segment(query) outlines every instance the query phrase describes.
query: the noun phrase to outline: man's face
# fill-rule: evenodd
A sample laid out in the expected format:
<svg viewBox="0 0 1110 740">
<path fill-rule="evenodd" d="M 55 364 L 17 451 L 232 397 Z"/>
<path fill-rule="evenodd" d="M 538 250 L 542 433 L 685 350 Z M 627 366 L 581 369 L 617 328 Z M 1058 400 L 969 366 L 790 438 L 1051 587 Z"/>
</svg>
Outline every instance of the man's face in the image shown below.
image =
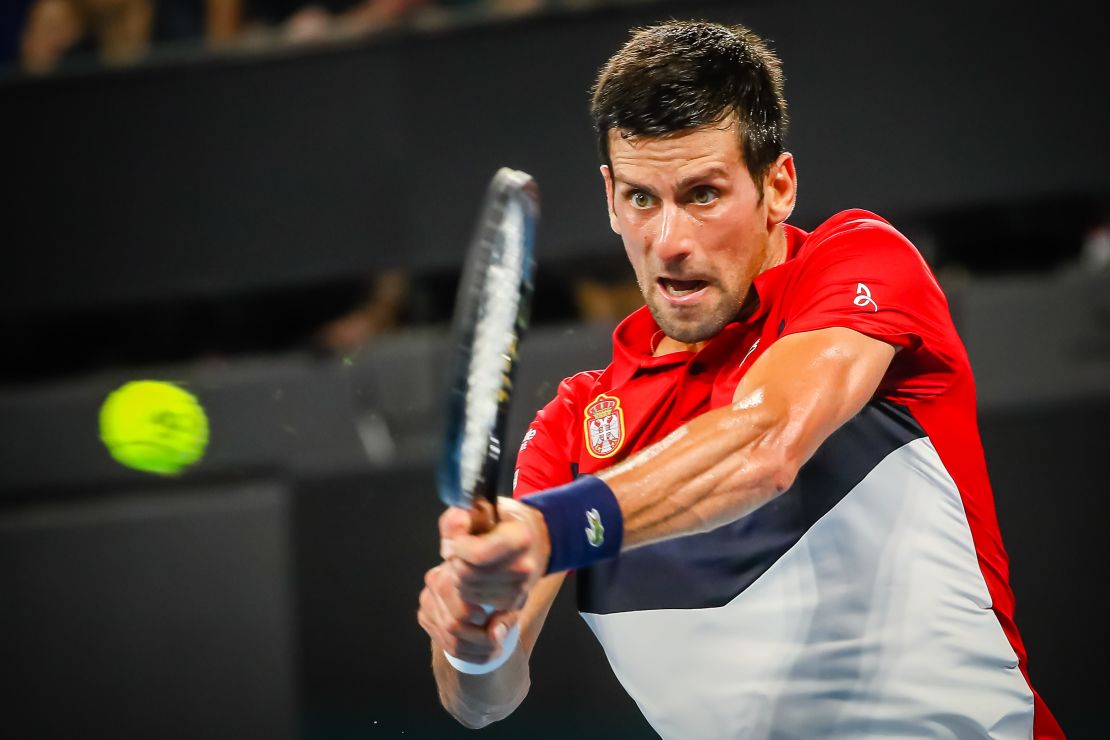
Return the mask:
<svg viewBox="0 0 1110 740">
<path fill-rule="evenodd" d="M 780 261 L 785 243 L 780 229 L 775 240 L 772 236 L 793 205 L 793 165 L 786 153 L 772 167 L 763 199 L 744 164 L 734 118 L 724 122 L 665 137 L 624 139 L 617 131 L 609 131 L 609 149 L 612 168 L 603 167 L 612 227 L 621 237 L 648 308 L 666 335 L 688 345 L 709 340 L 737 316 L 755 276 Z M 782 194 L 775 189 L 774 181 L 785 160 L 790 180 L 789 207 L 781 209 Z"/>
</svg>

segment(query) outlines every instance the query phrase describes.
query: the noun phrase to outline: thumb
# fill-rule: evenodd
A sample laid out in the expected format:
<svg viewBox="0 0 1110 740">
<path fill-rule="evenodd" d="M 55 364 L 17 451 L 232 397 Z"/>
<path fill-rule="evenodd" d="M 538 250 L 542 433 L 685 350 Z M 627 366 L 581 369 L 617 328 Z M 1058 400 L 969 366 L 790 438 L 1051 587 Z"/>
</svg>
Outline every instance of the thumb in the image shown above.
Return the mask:
<svg viewBox="0 0 1110 740">
<path fill-rule="evenodd" d="M 518 624 L 519 620 L 519 611 L 515 611 L 498 612 L 493 615 L 487 626 L 490 635 L 497 646 L 501 646 L 510 629 Z"/>
<path fill-rule="evenodd" d="M 447 508 L 439 518 L 439 534 L 442 539 L 450 539 L 456 536 L 469 533 L 471 525 L 471 513 L 469 509 L 451 506 Z"/>
</svg>

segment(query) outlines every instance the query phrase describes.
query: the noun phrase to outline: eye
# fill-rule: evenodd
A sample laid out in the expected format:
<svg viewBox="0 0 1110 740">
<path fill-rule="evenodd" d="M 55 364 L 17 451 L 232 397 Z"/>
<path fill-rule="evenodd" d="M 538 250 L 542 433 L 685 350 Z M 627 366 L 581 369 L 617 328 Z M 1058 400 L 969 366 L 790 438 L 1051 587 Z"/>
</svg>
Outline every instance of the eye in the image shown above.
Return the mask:
<svg viewBox="0 0 1110 740">
<path fill-rule="evenodd" d="M 629 197 L 630 202 L 635 208 L 642 209 L 650 207 L 653 203 L 652 197 L 646 192 L 637 190 L 632 192 Z"/>
<path fill-rule="evenodd" d="M 718 199 L 718 193 L 715 188 L 708 186 L 700 186 L 692 190 L 690 197 L 691 202 L 700 205 L 707 205 Z"/>
</svg>

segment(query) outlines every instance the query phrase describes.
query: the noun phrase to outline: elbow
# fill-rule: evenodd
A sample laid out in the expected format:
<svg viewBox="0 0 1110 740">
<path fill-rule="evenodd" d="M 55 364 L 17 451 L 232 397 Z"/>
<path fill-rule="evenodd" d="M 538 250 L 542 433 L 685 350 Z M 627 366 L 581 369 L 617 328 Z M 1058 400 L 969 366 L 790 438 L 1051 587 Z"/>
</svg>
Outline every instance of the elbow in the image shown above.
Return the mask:
<svg viewBox="0 0 1110 740">
<path fill-rule="evenodd" d="M 460 724 L 468 729 L 477 730 L 484 728 L 511 715 L 523 701 L 530 689 L 530 681 L 525 681 L 517 695 L 506 701 L 495 704 L 484 704 L 480 707 L 467 705 L 461 702 L 451 702 L 441 695 L 441 701 L 444 707 Z"/>
<path fill-rule="evenodd" d="M 762 470 L 763 488 L 771 498 L 776 497 L 789 489 L 794 483 L 802 464 L 787 450 L 780 450 L 778 453 L 763 461 Z"/>
<path fill-rule="evenodd" d="M 769 486 L 774 496 L 778 496 L 788 490 L 793 484 L 796 478 L 800 466 L 788 462 L 784 462 L 774 468 L 769 477 Z"/>
<path fill-rule="evenodd" d="M 475 715 L 459 712 L 451 712 L 453 717 L 464 727 L 468 729 L 475 730 L 482 729 L 504 717 L 495 717 L 488 715 Z"/>
<path fill-rule="evenodd" d="M 800 440 L 788 430 L 784 430 L 777 434 L 770 435 L 760 449 L 764 453 L 763 470 L 765 477 L 765 486 L 772 497 L 776 497 L 792 487 L 802 466 L 808 457 Z"/>
</svg>

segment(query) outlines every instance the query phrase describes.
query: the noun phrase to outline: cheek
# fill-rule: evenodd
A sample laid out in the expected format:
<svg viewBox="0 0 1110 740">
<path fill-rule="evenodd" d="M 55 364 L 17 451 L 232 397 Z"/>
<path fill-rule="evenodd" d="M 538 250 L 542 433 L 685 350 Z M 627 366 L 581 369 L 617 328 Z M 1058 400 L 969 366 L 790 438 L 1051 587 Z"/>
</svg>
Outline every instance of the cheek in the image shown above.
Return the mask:
<svg viewBox="0 0 1110 740">
<path fill-rule="evenodd" d="M 632 267 L 638 282 L 642 284 L 644 267 L 644 261 L 643 250 L 622 234 L 622 238 L 627 259 Z"/>
<path fill-rule="evenodd" d="M 712 257 L 713 266 L 719 279 L 728 292 L 740 295 L 746 294 L 749 285 L 762 261 L 762 253 L 757 236 L 734 228 L 723 232 L 715 239 Z"/>
</svg>

